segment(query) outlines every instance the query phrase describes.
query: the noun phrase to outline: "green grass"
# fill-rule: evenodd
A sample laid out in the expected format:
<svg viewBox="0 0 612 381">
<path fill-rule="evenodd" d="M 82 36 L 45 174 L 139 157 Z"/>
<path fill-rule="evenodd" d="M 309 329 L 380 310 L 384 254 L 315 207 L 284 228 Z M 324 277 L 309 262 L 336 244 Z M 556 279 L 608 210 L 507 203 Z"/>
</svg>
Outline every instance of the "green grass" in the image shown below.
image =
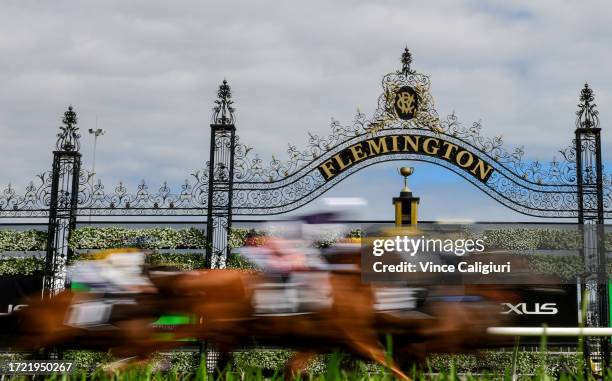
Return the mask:
<svg viewBox="0 0 612 381">
<path fill-rule="evenodd" d="M 263 351 L 261 349 L 234 353 L 228 368 L 211 373 L 206 371 L 206 363 L 194 352 L 174 352 L 170 354 L 157 354 L 149 363 L 138 365 L 132 364 L 120 370 L 111 371 L 102 366 L 114 360 L 108 352 L 68 351 L 63 355 L 65 360 L 74 362 L 75 369 L 72 374 L 41 377 L 37 380 L 69 381 L 86 380 L 115 381 L 150 380 L 168 381 L 172 380 L 239 381 L 288 380 L 283 371 L 283 366 L 293 353 L 287 350 Z M 422 369 L 403 369 L 415 381 L 427 380 L 442 381 L 479 381 L 492 380 L 513 381 L 512 374 L 516 371 L 519 380 L 547 381 L 551 380 L 576 381 L 606 380 L 612 381 L 612 368 L 605 371 L 603 375 L 590 375 L 590 366 L 584 362 L 581 353 L 583 342 L 579 341 L 578 352 L 563 354 L 548 352 L 547 339 L 544 335 L 540 343 L 540 350 L 533 352 L 520 352 L 518 338 L 512 352 L 486 351 L 470 355 L 465 354 L 431 355 Z M 359 361 L 340 353 L 334 353 L 330 355 L 320 355 L 313 360 L 302 377 L 294 380 L 315 381 L 389 381 L 395 379 L 385 367 Z M 386 338 L 387 362 L 393 358 L 393 339 L 389 334 Z M 11 378 L 15 380 L 27 380 L 27 376 Z M 2 377 L 0 381 L 8 378 Z M 165 362 L 165 366 L 159 365 Z"/>
<path fill-rule="evenodd" d="M 195 372 L 188 373 L 166 372 L 154 372 L 148 367 L 132 367 L 123 371 L 105 372 L 101 370 L 91 373 L 84 372 L 68 375 L 61 375 L 49 376 L 43 379 L 50 381 L 73 380 L 126 381 L 147 380 L 172 381 L 177 380 L 228 381 L 263 381 L 282 380 L 286 379 L 282 371 L 278 370 L 272 374 L 264 374 L 260 368 L 253 368 L 238 372 L 229 370 L 212 374 L 204 371 L 205 367 L 203 363 Z M 329 357 L 327 369 L 324 373 L 314 374 L 307 374 L 298 379 L 308 381 L 390 381 L 394 379 L 388 372 L 368 373 L 344 370 L 340 365 L 342 356 L 336 354 Z M 452 367 L 448 372 L 436 373 L 425 373 L 414 370 L 407 372 L 415 381 L 425 380 L 444 381 L 475 381 L 496 380 L 511 381 L 511 375 L 509 371 L 501 374 L 459 374 Z M 557 376 L 552 376 L 541 372 L 534 375 L 520 376 L 519 380 L 547 381 L 552 380 L 575 381 L 582 381 L 595 380 L 596 378 L 573 373 L 563 373 Z M 612 372 L 608 372 L 603 380 L 612 380 Z M 30 378 L 24 377 L 15 377 L 14 380 L 25 380 Z"/>
<path fill-rule="evenodd" d="M 52 381 L 83 381 L 87 380 L 114 381 L 158 380 L 163 381 L 188 380 L 217 381 L 277 381 L 289 379 L 284 375 L 280 361 L 272 368 L 255 367 L 244 363 L 238 367 L 235 360 L 230 368 L 208 372 L 205 362 L 202 358 L 197 366 L 177 368 L 168 367 L 166 371 L 156 371 L 155 361 L 140 365 L 132 364 L 120 370 L 111 370 L 97 367 L 93 370 L 78 368 L 71 374 L 47 376 L 36 379 Z M 317 367 L 309 367 L 308 372 L 293 380 L 314 381 L 390 381 L 395 378 L 388 370 L 377 366 L 369 366 L 341 353 L 333 353 L 330 355 L 319 357 L 318 362 L 325 361 Z M 460 364 L 463 355 L 448 355 L 450 361 L 446 361 L 446 366 L 442 367 L 429 361 L 423 370 L 411 369 L 403 369 L 415 381 L 486 381 L 491 380 L 512 381 L 512 366 L 501 367 L 491 373 L 480 370 L 473 372 L 465 372 L 464 366 Z M 540 351 L 531 353 L 536 356 L 528 357 L 530 373 L 519 373 L 518 380 L 548 381 L 555 380 L 571 381 L 612 380 L 612 368 L 602 376 L 586 375 L 578 364 L 581 360 L 580 356 L 573 356 L 573 366 L 551 371 L 548 354 L 546 350 L 546 339 L 542 338 Z M 387 339 L 388 360 L 392 357 L 392 343 L 390 335 Z M 30 380 L 29 376 L 12 377 L 11 380 Z M 518 352 L 516 357 L 520 363 L 526 352 Z M 198 361 L 196 355 L 192 364 L 197 365 Z M 250 355 L 257 357 L 258 352 L 254 351 Z M 244 355 L 251 357 L 247 351 Z"/>
</svg>

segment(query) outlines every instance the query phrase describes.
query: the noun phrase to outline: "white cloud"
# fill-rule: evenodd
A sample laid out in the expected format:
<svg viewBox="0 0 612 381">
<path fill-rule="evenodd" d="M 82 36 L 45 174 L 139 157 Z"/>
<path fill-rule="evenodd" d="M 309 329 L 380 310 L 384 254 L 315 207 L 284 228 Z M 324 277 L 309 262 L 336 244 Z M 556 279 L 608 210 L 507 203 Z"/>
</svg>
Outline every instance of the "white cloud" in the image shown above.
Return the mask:
<svg viewBox="0 0 612 381">
<path fill-rule="evenodd" d="M 370 114 L 380 91 L 380 76 L 399 67 L 399 53 L 407 43 L 414 55 L 413 67 L 432 76 L 432 90 L 441 116 L 454 110 L 465 125 L 482 118 L 485 135 L 503 135 L 509 146 L 525 145 L 528 156 L 547 161 L 570 142 L 579 90 L 586 80 L 594 87 L 601 115 L 605 150 L 612 148 L 612 133 L 608 133 L 606 107 L 610 102 L 612 89 L 611 47 L 612 25 L 609 21 L 612 4 L 601 0 L 585 5 L 569 1 L 536 1 L 492 2 L 447 0 L 432 2 L 311 1 L 302 3 L 269 1 L 182 2 L 178 5 L 160 1 L 78 3 L 65 1 L 32 4 L 11 0 L 0 15 L 0 146 L 4 163 L 0 168 L 0 184 L 10 182 L 22 189 L 34 175 L 49 167 L 56 131 L 65 108 L 72 103 L 79 113 L 85 166 L 90 165 L 92 139 L 84 132 L 96 124 L 108 131 L 99 142 L 97 173 L 110 186 L 122 179 L 131 183 L 143 178 L 153 185 L 165 179 L 176 188 L 207 159 L 210 110 L 218 84 L 225 76 L 233 87 L 237 110 L 237 128 L 243 142 L 254 147 L 265 158 L 275 153 L 282 158 L 288 142 L 301 146 L 307 142 L 306 131 L 327 134 L 330 117 L 349 123 L 357 107 Z M 466 207 L 457 214 L 473 213 Z"/>
</svg>

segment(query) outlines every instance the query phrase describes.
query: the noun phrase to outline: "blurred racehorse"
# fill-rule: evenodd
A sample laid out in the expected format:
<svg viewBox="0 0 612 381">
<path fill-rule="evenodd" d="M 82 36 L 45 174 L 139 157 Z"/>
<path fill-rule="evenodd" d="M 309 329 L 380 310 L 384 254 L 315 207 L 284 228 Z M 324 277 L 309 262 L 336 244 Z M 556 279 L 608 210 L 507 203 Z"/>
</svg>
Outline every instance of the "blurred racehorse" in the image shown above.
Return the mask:
<svg viewBox="0 0 612 381">
<path fill-rule="evenodd" d="M 67 324 L 71 309 L 79 298 L 88 298 L 87 294 L 77 295 L 67 291 L 50 300 L 31 301 L 30 307 L 18 314 L 23 332 L 18 343 L 24 348 L 32 349 L 70 343 L 79 346 L 98 349 L 111 349 L 115 355 L 145 357 L 157 350 L 165 350 L 181 344 L 180 339 L 191 338 L 210 341 L 223 354 L 253 343 L 283 346 L 299 350 L 287 365 L 289 375 L 299 374 L 315 354 L 328 352 L 338 349 L 378 363 L 389 368 L 397 378 L 409 379 L 394 361 L 387 356 L 380 340 L 381 334 L 388 332 L 402 338 L 397 344 L 397 353 L 421 360 L 430 351 L 461 351 L 479 341 L 488 326 L 498 325 L 501 318 L 498 302 L 508 296 L 494 289 L 473 286 L 471 290 L 453 287 L 438 288 L 418 312 L 376 311 L 377 288 L 362 282 L 356 253 L 346 256 L 342 256 L 325 272 L 329 291 L 329 303 L 309 312 L 258 314 L 256 295 L 261 286 L 270 282 L 265 274 L 236 270 L 205 270 L 151 277 L 158 293 L 136 296 L 134 305 L 113 307 L 125 311 L 112 321 L 112 329 L 85 329 Z M 173 333 L 173 340 L 161 340 L 157 329 L 151 325 L 159 316 L 168 313 L 181 313 L 192 317 L 193 323 L 177 327 Z"/>
<path fill-rule="evenodd" d="M 299 350 L 287 365 L 289 376 L 300 373 L 314 355 L 338 349 L 378 363 L 389 368 L 398 378 L 408 379 L 395 362 L 387 356 L 380 340 L 381 334 L 388 333 L 401 337 L 398 353 L 420 361 L 426 354 L 435 351 L 451 351 L 460 352 L 483 342 L 487 327 L 500 324 L 499 303 L 513 297 L 512 292 L 504 288 L 489 286 L 450 287 L 431 287 L 429 301 L 418 311 L 381 311 L 376 308 L 377 294 L 382 289 L 362 282 L 359 267 L 359 252 L 355 250 L 351 253 L 334 258 L 327 272 L 328 276 L 330 304 L 310 312 L 257 314 L 258 288 L 270 281 L 263 274 L 232 270 L 213 270 L 192 272 L 173 280 L 172 287 L 164 287 L 180 295 L 193 294 L 197 303 L 189 307 L 200 323 L 183 327 L 183 335 L 211 341 L 222 354 L 251 344 L 283 346 Z"/>
</svg>

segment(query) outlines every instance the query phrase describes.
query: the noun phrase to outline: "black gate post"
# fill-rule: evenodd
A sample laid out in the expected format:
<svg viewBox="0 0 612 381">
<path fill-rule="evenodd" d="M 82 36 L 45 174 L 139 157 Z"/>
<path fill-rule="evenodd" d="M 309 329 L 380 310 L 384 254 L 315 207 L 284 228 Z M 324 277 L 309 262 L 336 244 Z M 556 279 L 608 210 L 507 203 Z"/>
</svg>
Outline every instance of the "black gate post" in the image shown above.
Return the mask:
<svg viewBox="0 0 612 381">
<path fill-rule="evenodd" d="M 585 275 L 583 283 L 586 291 L 587 305 L 587 318 L 584 326 L 601 327 L 610 327 L 610 310 L 608 288 L 608 278 L 606 268 L 607 263 L 604 242 L 604 216 L 602 160 L 601 149 L 601 129 L 599 125 L 598 112 L 595 108 L 593 91 L 586 83 L 581 93 L 575 133 L 576 169 L 578 193 L 578 221 L 581 225 L 582 235 L 582 252 L 585 263 Z M 592 358 L 595 352 L 599 354 L 604 370 L 610 365 L 610 337 L 601 337 L 599 338 L 586 338 L 585 343 L 585 359 Z"/>
<path fill-rule="evenodd" d="M 226 80 L 219 86 L 218 95 L 213 112 L 211 127 L 210 154 L 208 182 L 207 227 L 206 243 L 207 241 L 206 268 L 224 268 L 229 252 L 229 233 L 231 228 L 232 212 L 232 199 L 234 175 L 235 131 L 233 102 L 231 98 L 231 89 Z"/>
<path fill-rule="evenodd" d="M 76 115 L 71 105 L 64 114 L 63 123 L 57 136 L 56 149 L 53 153 L 53 161 L 51 177 L 51 191 L 49 204 L 48 236 L 47 241 L 44 278 L 43 297 L 51 297 L 65 288 L 66 274 L 66 261 L 73 254 L 68 245 L 68 241 L 76 225 L 76 216 L 79 186 L 79 178 L 81 159 L 79 138 Z"/>
</svg>

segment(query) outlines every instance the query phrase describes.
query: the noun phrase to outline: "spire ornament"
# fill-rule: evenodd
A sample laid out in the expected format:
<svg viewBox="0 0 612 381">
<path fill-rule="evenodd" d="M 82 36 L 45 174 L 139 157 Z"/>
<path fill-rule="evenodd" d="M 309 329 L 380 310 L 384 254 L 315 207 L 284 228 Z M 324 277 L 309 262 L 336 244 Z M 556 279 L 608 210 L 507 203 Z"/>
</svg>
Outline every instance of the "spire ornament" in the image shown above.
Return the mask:
<svg viewBox="0 0 612 381">
<path fill-rule="evenodd" d="M 62 121 L 64 125 L 59 127 L 61 132 L 57 134 L 58 139 L 56 143 L 56 148 L 58 151 L 73 152 L 78 152 L 80 148 L 80 144 L 79 140 L 80 136 L 78 132 L 79 128 L 76 126 L 77 122 L 77 114 L 73 111 L 73 107 L 70 105 L 65 113 Z"/>
<path fill-rule="evenodd" d="M 233 101 L 231 99 L 231 89 L 225 78 L 222 83 L 219 87 L 217 94 L 218 98 L 214 103 L 216 104 L 213 109 L 212 123 L 218 125 L 233 125 L 235 120 L 234 115 Z"/>
<path fill-rule="evenodd" d="M 594 101 L 594 96 L 593 91 L 586 82 L 580 94 L 580 102 L 578 105 L 579 109 L 576 113 L 577 116 L 576 125 L 577 128 L 584 128 L 588 129 L 593 128 L 599 128 L 599 123 L 598 110 L 595 109 L 596 105 L 595 103 L 591 103 Z"/>
<path fill-rule="evenodd" d="M 415 71 L 410 68 L 410 66 L 413 60 L 412 59 L 412 55 L 409 50 L 407 46 L 406 46 L 401 56 L 402 69 L 401 71 L 404 75 L 413 74 L 414 72 Z"/>
</svg>

